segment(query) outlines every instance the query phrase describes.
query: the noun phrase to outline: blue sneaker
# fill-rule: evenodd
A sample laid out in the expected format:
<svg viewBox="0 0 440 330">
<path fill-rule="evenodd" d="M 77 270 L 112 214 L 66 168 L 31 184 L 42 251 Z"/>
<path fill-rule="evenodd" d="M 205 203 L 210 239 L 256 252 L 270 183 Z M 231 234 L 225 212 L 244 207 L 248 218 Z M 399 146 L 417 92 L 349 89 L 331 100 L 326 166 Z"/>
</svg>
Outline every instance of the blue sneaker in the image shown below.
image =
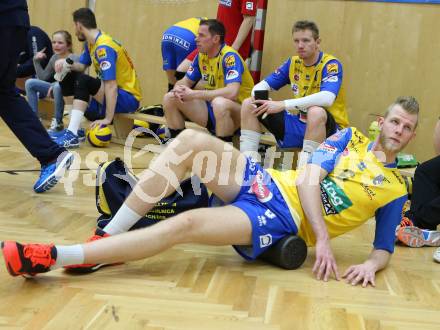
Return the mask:
<svg viewBox="0 0 440 330">
<path fill-rule="evenodd" d="M 49 136 L 54 140 L 58 139 L 58 138 L 66 133 L 67 129 L 63 129 L 59 131 L 48 131 Z M 77 132 L 78 141 L 80 142 L 84 142 L 86 138 L 85 133 L 85 129 L 83 128 L 79 128 Z"/>
<path fill-rule="evenodd" d="M 50 189 L 56 185 L 66 169 L 70 167 L 74 158 L 73 154 L 69 152 L 64 152 L 58 157 L 57 161 L 47 165 L 42 166 L 39 179 L 38 179 L 33 188 L 35 192 L 40 193 L 44 192 Z"/>
<path fill-rule="evenodd" d="M 85 129 L 83 128 L 79 128 L 77 132 L 77 134 L 79 142 L 84 142 L 86 139 Z"/>
<path fill-rule="evenodd" d="M 66 130 L 64 134 L 55 139 L 55 144 L 56 142 L 59 146 L 67 148 L 75 148 L 79 147 L 79 143 L 78 136 L 69 130 Z"/>
<path fill-rule="evenodd" d="M 48 129 L 48 133 L 52 140 L 55 140 L 66 133 L 67 129 L 61 129 L 63 130 L 55 131 L 49 131 Z"/>
</svg>

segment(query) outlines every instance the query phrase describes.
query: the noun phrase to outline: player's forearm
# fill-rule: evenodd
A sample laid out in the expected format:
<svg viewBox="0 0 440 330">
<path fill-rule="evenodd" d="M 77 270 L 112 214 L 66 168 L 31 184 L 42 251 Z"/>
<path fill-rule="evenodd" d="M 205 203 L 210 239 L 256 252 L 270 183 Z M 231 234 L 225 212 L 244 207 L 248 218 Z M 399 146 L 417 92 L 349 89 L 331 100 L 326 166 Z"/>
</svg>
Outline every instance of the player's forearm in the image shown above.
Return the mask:
<svg viewBox="0 0 440 330">
<path fill-rule="evenodd" d="M 317 180 L 316 178 L 320 178 L 320 168 L 316 165 L 307 165 L 298 182 L 297 183 L 297 189 L 299 194 L 301 205 L 304 211 L 305 215 L 313 230 L 317 241 L 322 240 L 328 240 L 329 238 L 328 232 L 323 217 L 321 201 L 321 192 L 319 183 L 321 179 Z"/>
<path fill-rule="evenodd" d="M 110 123 L 113 119 L 118 95 L 117 87 L 118 89 L 116 82 L 105 82 L 104 85 L 105 94 L 106 108 L 106 112 L 105 119 L 109 121 Z"/>
<path fill-rule="evenodd" d="M 231 47 L 238 51 L 247 37 L 253 26 L 255 20 L 255 16 L 244 16 L 244 18 L 240 26 L 239 30 L 235 39 Z"/>
<path fill-rule="evenodd" d="M 372 267 L 375 271 L 376 272 L 386 267 L 391 259 L 391 255 L 388 251 L 384 250 L 377 249 L 373 249 L 369 257 L 365 262 L 365 264 L 371 265 Z"/>
<path fill-rule="evenodd" d="M 286 110 L 290 111 L 298 109 L 296 107 L 303 108 L 307 108 L 313 106 L 320 106 L 325 108 L 330 107 L 333 103 L 336 97 L 336 95 L 331 92 L 327 91 L 323 91 L 316 93 L 303 97 L 295 99 L 289 99 L 284 101 L 285 106 Z"/>
</svg>

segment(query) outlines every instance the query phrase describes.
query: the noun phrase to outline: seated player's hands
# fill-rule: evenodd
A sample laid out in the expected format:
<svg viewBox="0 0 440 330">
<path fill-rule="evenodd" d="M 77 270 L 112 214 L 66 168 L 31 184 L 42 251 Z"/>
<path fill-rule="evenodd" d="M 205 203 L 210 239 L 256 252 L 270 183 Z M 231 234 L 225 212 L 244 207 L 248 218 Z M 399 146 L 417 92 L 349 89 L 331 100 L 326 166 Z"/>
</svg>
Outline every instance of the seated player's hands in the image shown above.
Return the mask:
<svg viewBox="0 0 440 330">
<path fill-rule="evenodd" d="M 46 47 L 44 47 L 44 48 L 36 53 L 35 52 L 34 59 L 38 61 L 39 61 L 43 60 L 47 58 L 47 55 L 45 53 Z"/>
<path fill-rule="evenodd" d="M 172 92 L 174 96 L 175 97 L 181 101 L 181 102 L 193 100 L 195 97 L 195 91 L 194 91 L 190 88 L 184 85 L 176 85 Z"/>
<path fill-rule="evenodd" d="M 90 129 L 92 129 L 97 126 L 102 125 L 109 125 L 111 124 L 111 120 L 109 120 L 105 118 L 104 119 L 98 120 L 93 121 L 90 125 Z"/>
<path fill-rule="evenodd" d="M 266 113 L 266 114 L 270 114 L 277 113 L 283 111 L 285 107 L 283 101 L 261 100 L 255 100 L 251 103 L 257 107 L 251 112 L 257 117 Z"/>
<path fill-rule="evenodd" d="M 316 260 L 312 271 L 316 275 L 317 281 L 322 279 L 327 282 L 332 272 L 334 275 L 336 280 L 340 280 L 340 278 L 337 267 L 335 259 L 332 252 L 329 239 L 325 240 L 317 240 L 315 251 L 316 255 Z"/>
<path fill-rule="evenodd" d="M 353 285 L 353 286 L 362 283 L 362 287 L 367 287 L 369 283 L 375 288 L 375 279 L 376 267 L 372 264 L 367 261 L 362 264 L 354 265 L 350 266 L 343 275 L 343 278 L 345 278 L 347 283 Z"/>
</svg>

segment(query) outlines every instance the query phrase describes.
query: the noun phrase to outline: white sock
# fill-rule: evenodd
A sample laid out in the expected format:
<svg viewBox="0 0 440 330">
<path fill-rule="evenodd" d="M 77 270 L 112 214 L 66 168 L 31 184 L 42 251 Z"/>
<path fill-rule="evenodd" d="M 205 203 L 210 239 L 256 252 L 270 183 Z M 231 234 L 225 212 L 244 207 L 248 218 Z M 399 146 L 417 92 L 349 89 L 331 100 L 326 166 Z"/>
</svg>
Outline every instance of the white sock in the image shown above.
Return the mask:
<svg viewBox="0 0 440 330">
<path fill-rule="evenodd" d="M 258 132 L 251 130 L 246 130 L 242 129 L 241 131 L 240 140 L 240 151 L 246 155 L 251 157 L 255 157 L 256 154 L 258 154 L 258 150 L 260 139 L 262 134 Z"/>
<path fill-rule="evenodd" d="M 320 143 L 310 140 L 304 140 L 303 143 L 303 148 L 301 152 L 299 154 L 297 164 L 297 169 L 298 169 L 306 165 L 312 154 L 318 147 Z"/>
<path fill-rule="evenodd" d="M 124 203 L 117 212 L 113 218 L 103 229 L 103 230 L 110 235 L 115 235 L 123 233 L 128 231 L 142 216 L 138 214 L 130 208 Z"/>
<path fill-rule="evenodd" d="M 82 246 L 79 244 L 75 245 L 66 246 L 60 245 L 56 245 L 55 247 L 57 250 L 57 257 L 55 265 L 51 266 L 51 270 L 63 267 L 64 266 L 82 264 L 84 263 L 84 252 Z"/>
<path fill-rule="evenodd" d="M 82 111 L 74 109 L 72 109 L 71 112 L 70 116 L 70 120 L 69 124 L 68 129 L 76 135 L 77 135 L 77 133 L 81 123 L 81 119 L 83 118 L 84 114 Z"/>
<path fill-rule="evenodd" d="M 304 140 L 303 143 L 303 149 L 301 149 L 305 152 L 312 153 L 319 147 L 320 143 L 310 140 Z"/>
</svg>

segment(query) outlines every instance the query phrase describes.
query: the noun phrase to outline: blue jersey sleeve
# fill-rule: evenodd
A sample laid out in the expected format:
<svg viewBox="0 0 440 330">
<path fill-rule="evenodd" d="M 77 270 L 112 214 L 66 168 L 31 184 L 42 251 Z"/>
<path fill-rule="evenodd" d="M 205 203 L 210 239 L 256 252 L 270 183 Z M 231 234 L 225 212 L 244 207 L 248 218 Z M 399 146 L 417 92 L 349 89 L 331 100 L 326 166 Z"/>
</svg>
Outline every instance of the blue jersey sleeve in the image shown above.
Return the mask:
<svg viewBox="0 0 440 330">
<path fill-rule="evenodd" d="M 352 137 L 352 132 L 351 128 L 346 128 L 340 131 L 339 131 L 328 138 L 319 146 L 309 159 L 308 164 L 316 164 L 329 173 L 333 170 L 338 161 L 340 156 L 344 151 Z"/>
<path fill-rule="evenodd" d="M 79 61 L 80 63 L 86 65 L 86 66 L 90 66 L 92 62 L 91 59 L 90 54 L 87 43 L 86 42 L 84 46 L 84 50 L 83 52 L 80 56 Z"/>
<path fill-rule="evenodd" d="M 322 79 L 320 89 L 320 91 L 327 91 L 331 92 L 337 96 L 342 85 L 343 73 L 342 64 L 337 60 L 330 60 L 324 67 L 322 74 Z"/>
<path fill-rule="evenodd" d="M 223 60 L 223 64 L 224 84 L 226 85 L 235 82 L 242 83 L 242 76 L 245 70 L 242 62 L 239 57 L 239 55 L 231 52 L 224 55 Z"/>
<path fill-rule="evenodd" d="M 396 227 L 400 222 L 401 218 L 401 214 L 403 206 L 407 199 L 406 195 L 394 200 L 386 205 L 377 210 L 376 215 L 376 226 L 374 243 L 373 244 L 375 249 L 385 250 L 391 253 L 395 252 L 394 251 L 395 239 L 395 233 Z"/>
<path fill-rule="evenodd" d="M 99 65 L 101 72 L 101 79 L 104 81 L 112 80 L 116 80 L 116 65 L 117 55 L 116 51 L 112 48 L 108 46 L 100 46 L 96 48 L 94 55 Z"/>
<path fill-rule="evenodd" d="M 288 84 L 290 84 L 289 71 L 291 62 L 291 58 L 289 58 L 271 74 L 265 78 L 264 79 L 269 85 L 272 89 L 277 90 Z"/>
<path fill-rule="evenodd" d="M 197 54 L 186 73 L 186 77 L 193 81 L 199 81 L 202 77 L 199 66 L 199 55 Z"/>
</svg>

